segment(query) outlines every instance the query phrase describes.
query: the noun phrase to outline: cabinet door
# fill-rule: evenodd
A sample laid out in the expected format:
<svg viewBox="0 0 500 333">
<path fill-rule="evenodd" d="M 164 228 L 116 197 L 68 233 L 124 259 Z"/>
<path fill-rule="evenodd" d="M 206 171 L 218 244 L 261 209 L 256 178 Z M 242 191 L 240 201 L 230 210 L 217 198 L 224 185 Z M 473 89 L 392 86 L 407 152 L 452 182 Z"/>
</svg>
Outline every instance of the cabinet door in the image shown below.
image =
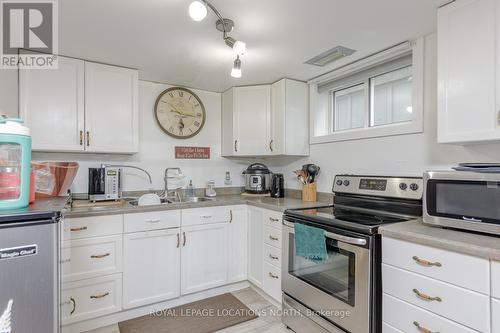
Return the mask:
<svg viewBox="0 0 500 333">
<path fill-rule="evenodd" d="M 270 85 L 240 87 L 234 88 L 233 95 L 233 101 L 235 145 L 235 155 L 271 155 L 270 144 L 271 137 L 270 132 L 271 121 L 270 118 Z"/>
<path fill-rule="evenodd" d="M 262 288 L 263 266 L 263 229 L 264 211 L 257 208 L 249 207 L 248 210 L 248 240 L 249 244 L 248 251 L 248 280 L 257 286 Z"/>
<path fill-rule="evenodd" d="M 164 230 L 141 232 L 124 235 L 123 294 L 123 308 L 128 309 L 158 302 L 180 296 L 180 229 L 178 228 Z"/>
<path fill-rule="evenodd" d="M 237 145 L 237 138 L 235 137 L 234 128 L 235 122 L 233 121 L 234 117 L 233 104 L 233 94 L 234 88 L 232 88 L 222 93 L 222 123 L 221 142 L 221 146 L 222 156 L 232 156 L 236 153 Z"/>
<path fill-rule="evenodd" d="M 438 143 L 460 143 L 500 139 L 499 117 L 496 105 L 496 50 L 496 0 L 459 0 L 438 9 Z"/>
<path fill-rule="evenodd" d="M 181 270 L 181 294 L 183 295 L 219 286 L 227 283 L 227 251 L 227 223 L 219 223 L 215 224 L 182 227 Z"/>
<path fill-rule="evenodd" d="M 492 330 L 490 330 L 494 333 L 499 333 L 500 331 L 500 300 L 492 298 L 491 300 L 492 314 L 491 319 L 492 317 Z"/>
<path fill-rule="evenodd" d="M 58 69 L 48 70 L 19 70 L 19 77 L 20 116 L 31 130 L 33 150 L 50 151 L 83 151 L 84 111 L 84 64 L 82 60 L 60 57 Z"/>
<path fill-rule="evenodd" d="M 230 283 L 245 280 L 247 279 L 247 211 L 245 207 L 230 209 L 231 214 L 231 218 L 229 222 L 228 229 L 228 282 Z"/>
<path fill-rule="evenodd" d="M 86 150 L 93 152 L 128 153 L 138 152 L 138 74 L 137 70 L 86 62 L 85 67 L 85 100 Z"/>
</svg>

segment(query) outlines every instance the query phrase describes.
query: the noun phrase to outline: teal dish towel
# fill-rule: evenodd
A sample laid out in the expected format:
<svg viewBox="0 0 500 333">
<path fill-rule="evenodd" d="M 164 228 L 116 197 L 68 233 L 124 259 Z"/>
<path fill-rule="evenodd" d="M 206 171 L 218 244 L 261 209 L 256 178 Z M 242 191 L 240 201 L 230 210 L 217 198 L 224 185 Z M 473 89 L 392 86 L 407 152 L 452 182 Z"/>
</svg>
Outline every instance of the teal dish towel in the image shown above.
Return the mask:
<svg viewBox="0 0 500 333">
<path fill-rule="evenodd" d="M 328 259 L 328 255 L 326 247 L 324 231 L 322 229 L 306 225 L 299 223 L 294 223 L 295 237 L 295 255 L 299 256 L 316 263 L 322 263 Z"/>
</svg>

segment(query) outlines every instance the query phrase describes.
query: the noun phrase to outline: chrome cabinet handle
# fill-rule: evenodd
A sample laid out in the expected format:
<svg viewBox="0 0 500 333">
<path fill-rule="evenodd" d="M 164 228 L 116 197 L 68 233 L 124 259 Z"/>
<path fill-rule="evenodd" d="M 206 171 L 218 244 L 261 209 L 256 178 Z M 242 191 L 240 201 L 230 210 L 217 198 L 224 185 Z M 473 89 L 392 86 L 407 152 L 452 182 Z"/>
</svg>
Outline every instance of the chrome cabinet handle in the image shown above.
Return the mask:
<svg viewBox="0 0 500 333">
<path fill-rule="evenodd" d="M 203 215 L 199 217 L 206 219 L 212 218 L 212 216 L 210 215 Z"/>
<path fill-rule="evenodd" d="M 273 145 L 272 147 L 273 143 L 273 141 L 272 139 L 269 143 L 269 148 L 272 153 L 273 151 Z"/>
<path fill-rule="evenodd" d="M 71 262 L 71 259 L 70 258 L 61 260 L 60 259 L 60 263 L 63 264 Z"/>
<path fill-rule="evenodd" d="M 269 217 L 269 220 L 272 222 L 278 222 L 281 220 L 278 219 Z"/>
<path fill-rule="evenodd" d="M 366 245 L 367 242 L 366 239 L 351 237 L 337 234 L 329 232 L 325 232 L 325 237 L 346 243 L 356 245 Z"/>
<path fill-rule="evenodd" d="M 423 300 L 428 301 L 433 301 L 442 302 L 442 299 L 439 297 L 432 297 L 419 291 L 418 289 L 413 289 L 413 291 L 417 297 L 418 297 Z"/>
<path fill-rule="evenodd" d="M 86 140 L 87 146 L 90 146 L 90 133 L 88 130 L 86 133 Z"/>
<path fill-rule="evenodd" d="M 84 227 L 72 228 L 71 227 L 70 231 L 75 232 L 87 230 L 87 227 L 86 226 L 82 226 Z"/>
<path fill-rule="evenodd" d="M 187 233 L 183 232 L 183 248 L 186 244 L 186 234 Z"/>
<path fill-rule="evenodd" d="M 232 210 L 229 211 L 230 215 L 230 218 L 229 223 L 232 223 L 233 219 L 233 214 Z"/>
<path fill-rule="evenodd" d="M 177 233 L 177 243 L 176 247 L 179 248 L 180 244 L 180 235 L 181 234 Z"/>
<path fill-rule="evenodd" d="M 480 219 L 478 219 L 471 217 L 462 216 L 462 219 L 466 221 L 473 222 L 482 222 L 482 220 Z"/>
<path fill-rule="evenodd" d="M 82 145 L 83 145 L 83 130 L 80 130 L 79 133 L 79 144 Z"/>
<path fill-rule="evenodd" d="M 269 254 L 269 257 L 274 260 L 278 260 L 279 258 L 276 256 L 271 255 L 273 254 Z"/>
<path fill-rule="evenodd" d="M 157 223 L 161 221 L 161 219 L 157 219 L 149 218 L 151 219 L 147 219 L 146 222 L 153 223 Z"/>
<path fill-rule="evenodd" d="M 106 293 L 98 295 L 91 295 L 90 298 L 93 299 L 100 299 L 105 297 L 109 295 L 109 292 L 106 292 Z"/>
<path fill-rule="evenodd" d="M 440 333 L 436 331 L 437 332 L 431 331 L 432 330 L 426 328 L 422 326 L 416 321 L 413 322 L 413 323 L 416 327 L 419 332 L 426 333 Z"/>
<path fill-rule="evenodd" d="M 277 279 L 280 277 L 276 275 L 275 275 L 270 272 L 269 271 L 269 276 L 272 278 Z"/>
<path fill-rule="evenodd" d="M 276 237 L 269 235 L 269 239 L 274 240 L 272 241 L 277 241 L 280 240 Z"/>
<path fill-rule="evenodd" d="M 104 258 L 110 256 L 110 253 L 104 253 L 106 254 L 98 255 L 91 255 L 90 257 L 93 259 L 99 259 Z"/>
<path fill-rule="evenodd" d="M 238 140 L 235 140 L 234 143 L 234 151 L 237 152 L 238 152 L 237 145 Z"/>
<path fill-rule="evenodd" d="M 440 267 L 443 265 L 439 262 L 432 262 L 422 259 L 421 259 L 417 256 L 413 256 L 412 259 L 418 264 L 427 267 L 431 267 L 433 266 Z"/>
</svg>

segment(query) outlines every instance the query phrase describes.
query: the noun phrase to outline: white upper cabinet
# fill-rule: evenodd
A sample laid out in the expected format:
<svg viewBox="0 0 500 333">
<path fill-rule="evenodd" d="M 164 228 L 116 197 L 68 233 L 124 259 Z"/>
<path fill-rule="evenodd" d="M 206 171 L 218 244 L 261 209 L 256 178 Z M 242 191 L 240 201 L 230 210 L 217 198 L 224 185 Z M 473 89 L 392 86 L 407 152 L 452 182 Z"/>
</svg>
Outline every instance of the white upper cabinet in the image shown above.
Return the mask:
<svg viewBox="0 0 500 333">
<path fill-rule="evenodd" d="M 497 64 L 497 50 L 500 45 L 497 20 L 498 16 L 497 0 L 458 0 L 443 7 L 438 10 L 438 143 L 461 143 L 500 140 L 500 94 L 497 84 L 500 80 L 499 70 Z"/>
<path fill-rule="evenodd" d="M 276 155 L 283 155 L 306 156 L 309 154 L 309 134 L 308 130 L 309 112 L 308 85 L 303 82 L 287 79 L 283 79 L 271 85 L 271 108 L 272 140 L 270 144 L 272 153 Z"/>
<path fill-rule="evenodd" d="M 86 62 L 85 67 L 85 110 L 86 132 L 86 151 L 97 152 L 133 153 L 138 151 L 138 74 L 137 70 Z"/>
<path fill-rule="evenodd" d="M 59 56 L 59 68 L 52 70 L 20 70 L 20 116 L 31 130 L 33 150 L 42 151 L 129 153 L 138 152 L 138 74 L 137 70 L 86 62 L 82 60 L 63 57 Z"/>
<path fill-rule="evenodd" d="M 308 155 L 308 89 L 306 83 L 283 79 L 272 85 L 265 85 L 238 87 L 231 88 L 222 94 L 222 156 L 258 156 L 281 155 Z"/>
<path fill-rule="evenodd" d="M 84 151 L 84 61 L 70 58 L 59 57 L 59 68 L 52 70 L 19 70 L 20 116 L 31 130 L 33 150 L 54 151 Z"/>
</svg>

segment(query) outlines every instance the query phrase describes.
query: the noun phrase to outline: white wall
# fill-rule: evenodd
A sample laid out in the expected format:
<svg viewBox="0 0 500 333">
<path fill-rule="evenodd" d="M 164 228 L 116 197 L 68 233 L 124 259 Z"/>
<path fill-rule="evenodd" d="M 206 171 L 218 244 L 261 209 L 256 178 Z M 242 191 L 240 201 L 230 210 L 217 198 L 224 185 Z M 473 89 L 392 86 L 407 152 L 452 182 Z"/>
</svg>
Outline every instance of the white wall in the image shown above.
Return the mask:
<svg viewBox="0 0 500 333">
<path fill-rule="evenodd" d="M 303 163 L 315 163 L 321 167 L 321 173 L 318 181 L 318 190 L 322 192 L 331 192 L 334 174 L 348 173 L 369 174 L 406 175 L 420 175 L 426 170 L 448 168 L 460 162 L 500 162 L 500 144 L 490 144 L 463 146 L 437 144 L 436 120 L 437 94 L 437 39 L 435 34 L 426 37 L 425 42 L 424 121 L 424 132 L 420 134 L 406 135 L 349 141 L 311 145 L 309 157 L 292 163 L 284 168 L 286 188 L 301 188 L 293 176 L 292 171 L 300 168 Z"/>
<path fill-rule="evenodd" d="M 192 178 L 194 187 L 205 187 L 206 181 L 214 179 L 217 187 L 224 187 L 225 172 L 230 170 L 233 181 L 232 186 L 240 186 L 244 183 L 240 172 L 248 165 L 249 161 L 232 161 L 221 157 L 221 94 L 199 90 L 192 89 L 200 98 L 205 106 L 207 118 L 204 127 L 198 135 L 193 138 L 182 140 L 171 138 L 162 131 L 155 120 L 153 112 L 155 100 L 160 93 L 171 86 L 164 84 L 140 81 L 139 86 L 139 118 L 140 124 L 139 153 L 131 155 L 94 154 L 33 153 L 33 159 L 38 161 L 55 160 L 76 161 L 80 162 L 80 168 L 73 184 L 72 191 L 78 193 L 87 192 L 87 176 L 89 167 L 96 167 L 103 163 L 121 163 L 143 167 L 151 173 L 153 178 L 153 188 L 158 189 L 163 188 L 163 172 L 166 167 L 180 167 L 186 176 L 186 181 Z M 174 149 L 175 145 L 182 146 L 202 146 L 211 148 L 211 160 L 175 160 Z M 125 169 L 124 190 L 141 190 L 149 188 L 146 176 L 139 171 Z"/>
<path fill-rule="evenodd" d="M 18 117 L 18 74 L 17 70 L 9 69 L 0 69 L 0 114 L 5 114 L 11 117 Z"/>
</svg>

